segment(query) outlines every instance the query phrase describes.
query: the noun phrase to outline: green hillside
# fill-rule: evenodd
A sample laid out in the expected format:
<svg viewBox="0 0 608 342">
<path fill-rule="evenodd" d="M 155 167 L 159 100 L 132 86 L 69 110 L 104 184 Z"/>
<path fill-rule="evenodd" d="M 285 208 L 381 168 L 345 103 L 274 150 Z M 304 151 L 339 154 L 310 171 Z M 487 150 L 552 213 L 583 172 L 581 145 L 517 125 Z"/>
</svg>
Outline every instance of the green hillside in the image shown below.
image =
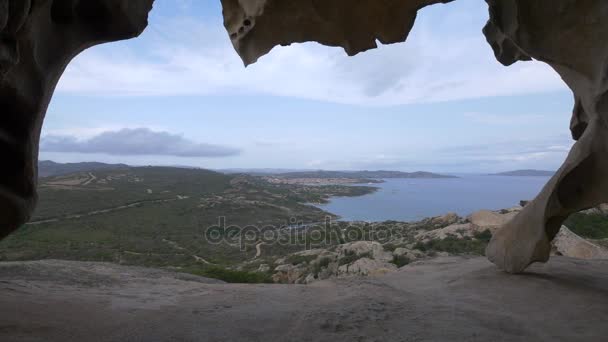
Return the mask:
<svg viewBox="0 0 608 342">
<path fill-rule="evenodd" d="M 225 217 L 226 224 L 244 227 L 249 225 L 281 227 L 292 224 L 291 219 L 307 223 L 323 221 L 330 214 L 305 203 L 326 201 L 329 195 L 347 196 L 364 194 L 376 190 L 370 187 L 277 185 L 267 183 L 259 178 L 243 175 L 226 175 L 206 170 L 152 167 L 140 167 L 75 173 L 41 179 L 39 187 L 40 198 L 38 210 L 30 223 L 0 243 L 0 260 L 66 259 L 71 260 L 106 261 L 124 264 L 192 269 L 198 272 L 200 268 L 229 266 L 255 257 L 255 241 L 242 245 L 235 243 L 212 244 L 205 240 L 205 231 L 217 224 L 220 217 Z"/>
</svg>

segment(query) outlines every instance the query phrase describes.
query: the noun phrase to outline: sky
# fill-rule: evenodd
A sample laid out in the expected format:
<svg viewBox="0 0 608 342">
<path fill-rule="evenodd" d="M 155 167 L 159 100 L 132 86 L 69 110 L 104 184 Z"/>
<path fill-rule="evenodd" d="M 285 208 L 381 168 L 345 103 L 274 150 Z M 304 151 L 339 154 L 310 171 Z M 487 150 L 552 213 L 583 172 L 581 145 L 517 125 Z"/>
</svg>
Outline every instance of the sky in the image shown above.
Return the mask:
<svg viewBox="0 0 608 342">
<path fill-rule="evenodd" d="M 213 169 L 256 168 L 429 171 L 442 172 L 496 172 L 527 168 L 553 170 L 560 166 L 572 144 L 568 128 L 573 102 L 571 93 L 553 70 L 541 62 L 521 62 L 507 68 L 497 62 L 481 31 L 488 17 L 486 4 L 480 0 L 460 0 L 450 4 L 423 8 L 407 43 L 388 45 L 349 58 L 341 48 L 308 43 L 276 48 L 246 69 L 234 50 L 223 26 L 220 0 L 156 0 L 147 30 L 137 39 L 97 46 L 84 52 L 71 63 L 60 81 L 48 111 L 42 133 L 40 159 L 62 162 L 96 161 L 137 165 L 186 165 Z"/>
</svg>

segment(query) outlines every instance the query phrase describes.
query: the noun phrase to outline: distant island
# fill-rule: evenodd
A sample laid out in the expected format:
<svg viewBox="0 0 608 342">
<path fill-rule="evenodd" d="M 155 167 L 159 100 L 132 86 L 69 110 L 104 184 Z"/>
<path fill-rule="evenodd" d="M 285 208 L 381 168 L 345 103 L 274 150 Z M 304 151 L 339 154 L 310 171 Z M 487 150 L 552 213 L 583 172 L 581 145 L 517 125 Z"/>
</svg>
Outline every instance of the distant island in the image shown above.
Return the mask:
<svg viewBox="0 0 608 342">
<path fill-rule="evenodd" d="M 525 170 L 518 170 L 499 173 L 494 174 L 490 174 L 490 175 L 495 176 L 523 176 L 544 177 L 549 177 L 554 175 L 555 173 L 554 171 L 536 170 L 529 169 Z"/>
<path fill-rule="evenodd" d="M 429 172 L 424 172 L 420 171 L 411 173 L 398 171 L 386 171 L 382 170 L 378 171 L 334 171 L 319 170 L 315 171 L 307 171 L 283 173 L 277 175 L 284 178 L 310 178 L 323 179 L 321 178 L 330 179 L 386 179 L 390 178 L 394 179 L 401 178 L 405 179 L 418 178 L 459 178 L 454 176 L 437 174 Z"/>
</svg>

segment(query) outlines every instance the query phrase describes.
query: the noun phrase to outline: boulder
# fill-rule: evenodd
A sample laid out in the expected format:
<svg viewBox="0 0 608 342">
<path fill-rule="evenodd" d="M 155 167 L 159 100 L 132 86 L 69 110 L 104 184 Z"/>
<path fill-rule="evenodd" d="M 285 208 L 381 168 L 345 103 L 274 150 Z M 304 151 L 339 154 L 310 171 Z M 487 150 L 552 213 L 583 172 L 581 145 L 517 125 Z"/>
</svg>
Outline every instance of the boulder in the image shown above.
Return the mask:
<svg viewBox="0 0 608 342">
<path fill-rule="evenodd" d="M 271 269 L 269 265 L 265 264 L 261 264 L 257 270 L 257 272 L 265 273 L 270 271 L 270 269 Z"/>
<path fill-rule="evenodd" d="M 393 256 L 399 257 L 404 256 L 408 258 L 409 260 L 413 261 L 417 259 L 424 258 L 425 254 L 422 252 L 418 250 L 414 250 L 405 248 L 398 248 L 393 251 Z"/>
<path fill-rule="evenodd" d="M 480 228 L 474 225 L 468 223 L 466 224 L 457 224 L 442 228 L 429 231 L 425 231 L 421 232 L 416 235 L 416 239 L 424 242 L 429 240 L 440 239 L 444 239 L 450 236 L 454 236 L 460 238 L 467 236 L 472 237 L 476 232 L 480 231 Z"/>
<path fill-rule="evenodd" d="M 348 265 L 343 265 L 339 267 L 338 272 L 339 275 L 348 275 L 371 276 L 375 276 L 382 275 L 387 273 L 396 271 L 398 269 L 396 265 L 386 262 L 378 260 L 367 258 L 361 258 Z"/>
<path fill-rule="evenodd" d="M 481 210 L 471 214 L 468 218 L 472 225 L 482 230 L 489 229 L 492 233 L 509 221 L 516 215 L 517 215 L 518 211 L 510 211 L 504 214 L 502 214 L 492 211 L 485 210 Z"/>
<path fill-rule="evenodd" d="M 461 219 L 456 213 L 448 213 L 446 214 L 441 216 L 430 218 L 430 222 L 432 225 L 439 226 L 443 227 L 458 223 Z"/>
<path fill-rule="evenodd" d="M 599 206 L 589 209 L 583 211 L 580 213 L 591 214 L 596 214 L 607 215 L 608 213 L 608 204 L 600 204 Z"/>
<path fill-rule="evenodd" d="M 371 259 L 388 261 L 392 259 L 391 253 L 386 252 L 381 244 L 377 242 L 373 241 L 358 241 L 349 243 L 338 246 L 337 250 L 339 259 L 348 255 L 367 256 L 373 258 Z"/>
<path fill-rule="evenodd" d="M 310 284 L 316 281 L 316 279 L 313 274 L 309 274 L 304 280 L 305 285 L 306 284 Z"/>
<path fill-rule="evenodd" d="M 554 249 L 557 254 L 580 259 L 608 259 L 608 250 L 593 243 L 577 235 L 565 226 L 562 226 L 559 232 L 553 242 Z"/>
<path fill-rule="evenodd" d="M 275 274 L 271 277 L 275 283 L 292 284 L 302 281 L 303 276 L 306 271 L 306 267 L 299 265 L 284 264 L 276 267 L 275 270 Z"/>
</svg>

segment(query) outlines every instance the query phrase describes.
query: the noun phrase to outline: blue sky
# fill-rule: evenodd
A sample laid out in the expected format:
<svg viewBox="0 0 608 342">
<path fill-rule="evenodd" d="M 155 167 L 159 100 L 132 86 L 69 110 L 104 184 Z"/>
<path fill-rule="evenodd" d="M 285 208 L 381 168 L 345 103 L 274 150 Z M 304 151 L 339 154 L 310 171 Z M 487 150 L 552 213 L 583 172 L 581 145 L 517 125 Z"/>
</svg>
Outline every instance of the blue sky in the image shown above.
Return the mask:
<svg viewBox="0 0 608 342">
<path fill-rule="evenodd" d="M 539 62 L 519 63 L 509 68 L 500 66 L 480 31 L 488 17 L 486 3 L 476 0 L 461 0 L 451 4 L 433 6 L 422 10 L 408 42 L 387 46 L 348 58 L 342 50 L 309 43 L 277 48 L 246 69 L 234 51 L 223 27 L 220 1 L 156 0 L 149 27 L 139 39 L 94 47 L 75 59 L 62 78 L 48 112 L 43 130 L 40 158 L 65 162 L 88 161 L 119 162 L 137 165 L 188 165 L 212 168 L 364 169 L 424 170 L 442 172 L 490 172 L 526 168 L 557 169 L 572 144 L 568 128 L 573 101 L 570 93 L 553 70 Z"/>
</svg>

